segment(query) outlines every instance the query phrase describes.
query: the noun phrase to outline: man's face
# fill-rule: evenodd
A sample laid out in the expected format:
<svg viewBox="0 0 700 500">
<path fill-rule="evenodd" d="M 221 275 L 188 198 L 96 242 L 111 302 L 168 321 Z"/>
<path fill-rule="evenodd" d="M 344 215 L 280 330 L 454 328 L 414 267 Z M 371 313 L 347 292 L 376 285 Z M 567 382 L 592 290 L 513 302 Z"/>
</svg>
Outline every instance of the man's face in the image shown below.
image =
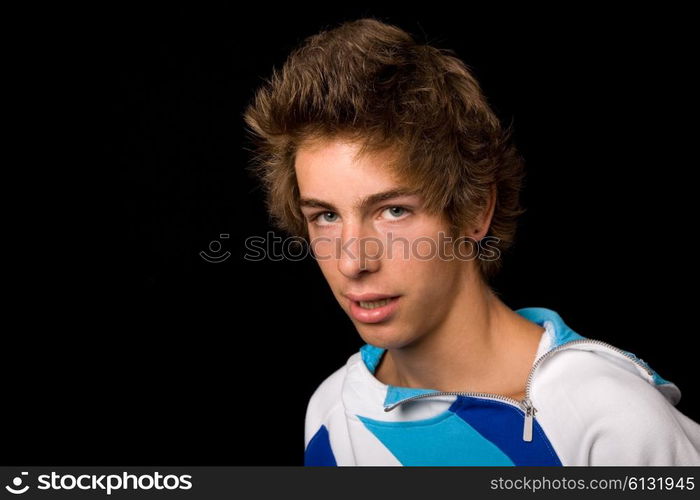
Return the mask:
<svg viewBox="0 0 700 500">
<path fill-rule="evenodd" d="M 358 145 L 338 140 L 303 146 L 297 153 L 295 166 L 301 201 L 301 209 L 306 219 L 312 249 L 323 273 L 340 305 L 351 318 L 364 341 L 378 347 L 399 348 L 415 342 L 439 327 L 455 304 L 457 293 L 474 267 L 471 260 L 451 258 L 444 242 L 449 233 L 446 221 L 439 215 L 429 214 L 424 210 L 422 197 L 416 193 L 385 195 L 398 190 L 411 191 L 386 168 L 388 153 L 367 155 L 356 161 L 352 160 Z M 373 299 L 372 294 L 391 298 L 385 303 L 365 303 Z"/>
</svg>

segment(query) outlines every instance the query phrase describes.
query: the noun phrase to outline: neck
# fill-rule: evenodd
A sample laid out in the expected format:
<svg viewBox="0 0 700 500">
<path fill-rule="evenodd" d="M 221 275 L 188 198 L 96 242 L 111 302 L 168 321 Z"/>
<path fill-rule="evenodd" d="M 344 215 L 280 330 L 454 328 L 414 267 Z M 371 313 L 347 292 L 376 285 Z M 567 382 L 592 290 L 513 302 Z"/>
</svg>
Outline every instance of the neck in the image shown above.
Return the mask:
<svg viewBox="0 0 700 500">
<path fill-rule="evenodd" d="M 475 277 L 462 288 L 446 318 L 435 330 L 418 341 L 400 348 L 387 350 L 376 372 L 377 379 L 390 384 L 405 387 L 430 388 L 443 391 L 469 391 L 494 393 L 512 396 L 521 395 L 543 331 L 542 327 L 527 320 L 506 306 L 483 281 Z"/>
</svg>

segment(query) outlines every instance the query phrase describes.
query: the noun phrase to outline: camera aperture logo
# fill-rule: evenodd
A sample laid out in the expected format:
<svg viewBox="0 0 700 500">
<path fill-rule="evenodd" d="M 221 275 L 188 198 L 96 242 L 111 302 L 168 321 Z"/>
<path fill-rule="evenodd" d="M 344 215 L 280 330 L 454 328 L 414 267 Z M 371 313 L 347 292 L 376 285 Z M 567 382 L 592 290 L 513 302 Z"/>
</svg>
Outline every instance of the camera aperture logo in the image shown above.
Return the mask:
<svg viewBox="0 0 700 500">
<path fill-rule="evenodd" d="M 218 240 L 212 240 L 210 243 L 208 248 L 210 253 L 206 251 L 200 251 L 199 254 L 204 261 L 211 263 L 221 263 L 226 261 L 231 256 L 231 252 L 227 250 L 222 253 L 222 243 Z M 230 234 L 226 233 L 221 233 L 218 237 L 222 240 L 227 240 L 230 238 Z"/>
<path fill-rule="evenodd" d="M 23 481 L 23 476 L 27 476 L 28 472 L 24 471 L 21 472 L 21 476 L 17 476 L 13 478 L 12 482 L 12 486 L 8 485 L 5 487 L 7 491 L 13 494 L 19 495 L 25 493 L 29 488 L 29 484 L 22 487 Z"/>
<path fill-rule="evenodd" d="M 83 474 L 79 475 L 67 474 L 61 474 L 53 471 L 49 474 L 38 475 L 36 490 L 68 490 L 101 491 L 109 495 L 116 490 L 163 490 L 167 491 L 178 490 L 190 490 L 192 486 L 192 476 L 187 474 L 178 476 L 173 474 L 165 475 L 159 473 L 135 475 L 124 472 L 120 474 Z M 30 485 L 25 483 L 25 476 L 28 476 L 28 472 L 21 472 L 21 476 L 14 477 L 10 485 L 6 485 L 6 491 L 16 495 L 21 495 L 29 490 Z"/>
</svg>

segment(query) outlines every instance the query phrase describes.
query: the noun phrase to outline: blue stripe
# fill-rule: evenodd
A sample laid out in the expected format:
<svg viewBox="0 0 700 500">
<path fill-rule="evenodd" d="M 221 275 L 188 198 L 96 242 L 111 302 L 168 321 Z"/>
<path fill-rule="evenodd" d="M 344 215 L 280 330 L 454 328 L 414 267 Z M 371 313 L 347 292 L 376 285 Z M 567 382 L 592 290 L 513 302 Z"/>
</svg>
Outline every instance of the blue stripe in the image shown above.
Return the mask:
<svg viewBox="0 0 700 500">
<path fill-rule="evenodd" d="M 545 434 L 535 418 L 533 422 L 533 440 L 529 442 L 523 440 L 524 415 L 523 411 L 509 404 L 503 402 L 481 398 L 459 396 L 449 409 L 454 412 L 472 427 L 509 457 L 516 466 L 558 466 L 562 465 Z"/>
<path fill-rule="evenodd" d="M 512 466 L 513 462 L 496 446 L 481 435 L 462 419 L 451 411 L 446 411 L 438 416 L 422 420 L 403 422 L 388 422 L 375 420 L 358 415 L 359 419 L 396 458 L 403 466 L 478 466 L 483 465 Z"/>
<path fill-rule="evenodd" d="M 309 442 L 304 454 L 304 466 L 337 466 L 335 458 L 330 445 L 328 430 L 323 424 Z"/>
</svg>

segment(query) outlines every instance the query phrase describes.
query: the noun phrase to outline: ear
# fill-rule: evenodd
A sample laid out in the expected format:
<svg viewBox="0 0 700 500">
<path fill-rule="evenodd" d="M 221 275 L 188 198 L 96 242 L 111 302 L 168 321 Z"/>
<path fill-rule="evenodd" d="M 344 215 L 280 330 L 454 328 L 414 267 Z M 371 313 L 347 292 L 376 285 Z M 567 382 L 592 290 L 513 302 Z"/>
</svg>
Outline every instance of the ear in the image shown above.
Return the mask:
<svg viewBox="0 0 700 500">
<path fill-rule="evenodd" d="M 485 208 L 477 220 L 476 225 L 471 227 L 468 235 L 475 240 L 479 241 L 487 235 L 494 213 L 497 196 L 497 191 L 495 183 L 491 185 L 491 192 L 487 201 Z"/>
</svg>

